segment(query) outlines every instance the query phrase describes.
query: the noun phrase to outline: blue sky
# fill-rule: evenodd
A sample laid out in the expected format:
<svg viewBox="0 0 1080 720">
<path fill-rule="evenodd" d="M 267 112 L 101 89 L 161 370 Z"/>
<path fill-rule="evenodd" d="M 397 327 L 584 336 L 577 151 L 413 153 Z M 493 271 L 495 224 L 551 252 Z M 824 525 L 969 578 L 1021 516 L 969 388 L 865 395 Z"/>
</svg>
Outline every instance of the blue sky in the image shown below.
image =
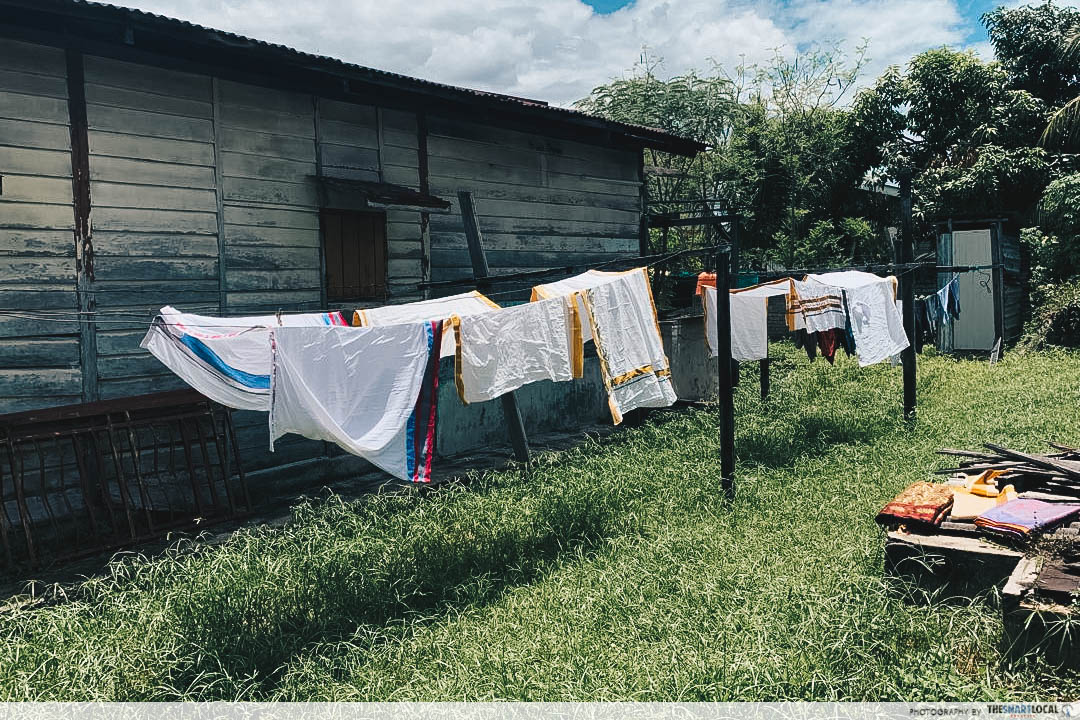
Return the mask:
<svg viewBox="0 0 1080 720">
<path fill-rule="evenodd" d="M 987 38 L 985 30 L 980 21 L 981 15 L 1001 4 L 990 0 L 969 0 L 958 2 L 957 6 L 969 29 L 968 41 L 973 44 L 984 42 Z M 586 4 L 600 14 L 608 14 L 632 4 L 632 0 L 584 0 Z"/>
<path fill-rule="evenodd" d="M 138 8 L 352 62 L 445 83 L 530 97 L 568 106 L 593 88 L 631 73 L 646 46 L 651 59 L 662 59 L 658 74 L 672 77 L 692 69 L 710 71 L 714 62 L 729 70 L 741 64 L 768 63 L 776 50 L 788 55 L 822 44 L 850 53 L 865 40 L 870 48 L 860 83 L 869 83 L 891 64 L 903 65 L 917 52 L 944 45 L 972 49 L 989 59 L 991 53 L 978 17 L 996 4 L 987 0 L 632 0 L 474 0 L 466 4 L 440 0 L 116 0 Z"/>
</svg>

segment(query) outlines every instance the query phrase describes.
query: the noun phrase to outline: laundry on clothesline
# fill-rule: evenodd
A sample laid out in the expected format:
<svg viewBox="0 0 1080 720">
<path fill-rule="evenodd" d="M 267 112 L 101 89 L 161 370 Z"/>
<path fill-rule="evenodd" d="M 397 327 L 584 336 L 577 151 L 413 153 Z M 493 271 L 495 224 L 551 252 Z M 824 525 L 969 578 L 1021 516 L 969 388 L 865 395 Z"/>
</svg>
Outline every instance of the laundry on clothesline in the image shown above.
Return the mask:
<svg viewBox="0 0 1080 720">
<path fill-rule="evenodd" d="M 960 314 L 959 281 L 959 275 L 954 273 L 953 277 L 936 292 L 921 298 L 916 299 L 915 312 L 917 333 L 934 332 L 945 324 L 958 318 Z"/>
<path fill-rule="evenodd" d="M 609 406 L 615 423 L 620 424 L 626 412 L 635 409 L 671 406 L 677 399 L 671 380 L 669 363 L 664 350 L 658 319 L 646 268 L 640 268 L 603 281 L 579 292 L 584 304 L 609 399 Z"/>
<path fill-rule="evenodd" d="M 677 398 L 670 379 L 670 368 L 664 349 L 647 269 L 643 267 L 621 272 L 605 272 L 593 270 L 560 281 L 534 286 L 531 297 L 534 302 L 560 297 L 568 297 L 573 300 L 572 311 L 581 327 L 581 342 L 592 340 L 600 362 L 602 375 L 609 398 L 609 406 L 615 423 L 620 424 L 626 412 L 636 408 L 670 406 Z"/>
<path fill-rule="evenodd" d="M 641 268 L 627 271 L 609 271 L 589 270 L 583 273 L 558 281 L 534 286 L 531 292 L 531 301 L 567 296 L 573 296 L 576 301 L 576 307 L 582 326 L 582 337 L 584 343 L 592 340 L 591 328 L 587 320 L 587 311 L 584 299 L 584 291 L 605 283 L 615 281 L 620 277 L 631 273 L 642 272 Z"/>
<path fill-rule="evenodd" d="M 369 461 L 395 477 L 411 482 L 429 482 L 435 448 L 438 390 L 438 364 L 443 322 L 436 321 L 363 328 L 276 327 L 269 333 L 272 352 L 271 399 L 269 420 L 271 451 L 275 440 L 290 432 L 312 439 L 332 442 L 347 451 Z"/>
<path fill-rule="evenodd" d="M 593 337 L 614 422 L 634 408 L 667 406 L 676 401 L 646 268 L 614 273 L 594 271 L 535 288 L 531 303 L 502 308 L 477 291 L 440 299 L 355 311 L 357 327 L 349 326 L 340 312 L 222 318 L 195 315 L 164 306 L 149 328 L 142 345 L 196 390 L 228 407 L 269 412 L 270 447 L 287 432 L 334 443 L 399 478 L 416 482 L 429 482 L 437 427 L 439 358 L 446 355 L 454 356 L 456 386 L 465 403 L 489 400 L 539 380 L 566 381 L 583 376 L 583 337 Z"/>
<path fill-rule="evenodd" d="M 482 314 L 489 314 L 501 309 L 499 305 L 478 291 L 472 291 L 440 298 L 407 303 L 355 310 L 352 319 L 355 326 L 377 326 L 428 321 L 448 321 L 452 315 L 467 317 Z M 455 340 L 452 332 L 444 332 L 441 350 L 441 357 L 453 357 L 455 352 Z"/>
<path fill-rule="evenodd" d="M 858 356 L 860 365 L 864 366 L 878 363 L 898 355 L 908 344 L 896 298 L 896 279 L 859 271 L 843 271 L 833 273 L 811 274 L 800 280 L 785 278 L 750 288 L 730 291 L 733 358 L 739 361 L 767 358 L 767 309 L 748 301 L 750 297 L 786 296 L 788 325 L 795 333 L 795 344 L 806 351 L 810 360 L 815 359 L 819 351 L 831 364 L 838 348 Z M 711 356 L 715 356 L 715 317 L 709 300 L 708 277 L 703 273 L 698 279 L 705 292 L 706 340 Z"/>
<path fill-rule="evenodd" d="M 818 280 L 808 279 L 804 281 L 792 280 L 793 293 L 790 300 L 793 311 L 801 315 L 803 327 L 811 334 L 846 327 L 846 311 L 844 305 L 844 291 L 839 287 L 830 285 Z"/>
<path fill-rule="evenodd" d="M 730 293 L 731 342 L 732 358 L 737 361 L 746 362 L 761 360 L 768 358 L 768 297 L 741 293 Z M 715 287 L 705 286 L 703 294 L 704 318 L 709 357 L 713 358 L 718 356 L 716 318 L 717 291 Z"/>
<path fill-rule="evenodd" d="M 162 307 L 140 345 L 196 390 L 217 403 L 237 409 L 269 411 L 270 375 L 271 363 L 269 333 L 272 327 L 301 327 L 346 326 L 345 317 L 340 312 L 232 317 L 213 317 L 181 312 L 170 306 Z"/>
<path fill-rule="evenodd" d="M 451 318 L 455 351 L 455 379 L 460 398 L 466 403 L 487 401 L 539 380 L 568 381 L 582 375 L 582 347 L 580 318 L 574 307 L 575 298 L 566 296 L 509 307 L 496 312 Z"/>
</svg>

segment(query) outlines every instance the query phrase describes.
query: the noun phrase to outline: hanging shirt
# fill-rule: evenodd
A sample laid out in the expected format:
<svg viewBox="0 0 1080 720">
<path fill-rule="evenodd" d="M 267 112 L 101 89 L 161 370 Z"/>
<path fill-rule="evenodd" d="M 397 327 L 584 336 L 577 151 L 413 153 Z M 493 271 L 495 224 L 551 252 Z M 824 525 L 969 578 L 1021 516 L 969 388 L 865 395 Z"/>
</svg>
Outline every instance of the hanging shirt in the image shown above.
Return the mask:
<svg viewBox="0 0 1080 720">
<path fill-rule="evenodd" d="M 866 366 L 878 363 L 897 355 L 910 344 L 902 326 L 903 322 L 896 303 L 892 278 L 877 278 L 877 282 L 845 290 L 845 298 L 853 336 L 860 366 Z"/>
<path fill-rule="evenodd" d="M 451 316 L 456 315 L 463 317 L 494 312 L 501 309 L 500 306 L 478 291 L 472 291 L 441 298 L 402 304 L 355 310 L 353 314 L 353 326 L 374 326 L 433 321 L 447 321 Z M 454 333 L 444 330 L 441 357 L 453 357 L 455 350 Z"/>
<path fill-rule="evenodd" d="M 459 395 L 464 403 L 480 402 L 493 399 L 530 383 L 542 380 L 567 381 L 575 377 L 573 356 L 580 353 L 580 335 L 574 348 L 573 299 L 569 297 L 559 297 L 505 308 L 498 312 L 461 317 L 453 316 L 450 323 L 454 330 L 456 354 L 455 379 Z"/>
<path fill-rule="evenodd" d="M 730 294 L 731 341 L 732 359 L 743 362 L 766 359 L 768 355 L 768 298 L 761 295 L 735 292 Z M 705 331 L 709 357 L 718 357 L 716 316 L 717 292 L 715 287 L 704 287 L 703 296 Z"/>
<path fill-rule="evenodd" d="M 399 479 L 416 482 L 430 482 L 431 460 L 435 450 L 435 427 L 437 412 L 438 360 L 442 326 L 441 321 L 363 328 L 275 328 L 271 334 L 273 361 L 270 414 L 271 451 L 275 440 L 290 432 L 312 439 L 327 441 L 369 461 Z"/>
<path fill-rule="evenodd" d="M 960 307 L 959 290 L 959 277 L 955 275 L 947 285 L 948 291 L 948 299 L 946 305 L 946 309 L 949 315 L 954 319 L 959 317 L 961 311 Z"/>
<path fill-rule="evenodd" d="M 636 408 L 669 406 L 678 399 L 671 382 L 669 364 L 665 353 L 646 268 L 640 268 L 620 275 L 614 279 L 583 291 L 583 297 L 609 400 L 609 406 L 615 423 L 620 424 L 625 413 Z"/>
<path fill-rule="evenodd" d="M 201 394 L 223 405 L 237 409 L 268 411 L 269 403 L 271 357 L 269 335 L 271 327 L 305 327 L 346 326 L 344 316 L 339 312 L 235 317 L 213 317 L 181 312 L 170 306 L 162 307 L 140 345 Z"/>
<path fill-rule="evenodd" d="M 845 327 L 846 319 L 842 289 L 814 280 L 801 281 L 793 280 L 792 284 L 794 291 L 794 308 L 802 315 L 804 328 L 811 334 Z"/>
</svg>

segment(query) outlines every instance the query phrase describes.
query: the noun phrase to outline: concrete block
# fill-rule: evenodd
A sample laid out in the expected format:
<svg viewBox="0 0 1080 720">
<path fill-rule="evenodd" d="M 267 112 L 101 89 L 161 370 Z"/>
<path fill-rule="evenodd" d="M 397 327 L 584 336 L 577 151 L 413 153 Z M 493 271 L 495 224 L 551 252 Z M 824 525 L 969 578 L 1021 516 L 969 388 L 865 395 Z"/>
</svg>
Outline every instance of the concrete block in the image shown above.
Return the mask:
<svg viewBox="0 0 1080 720">
<path fill-rule="evenodd" d="M 1009 549 L 972 536 L 932 535 L 918 535 L 897 530 L 888 533 L 885 551 L 886 571 L 894 576 L 914 583 L 924 591 L 935 593 L 942 598 L 968 598 L 989 593 L 1004 586 L 1022 556 L 1021 552 Z"/>
</svg>

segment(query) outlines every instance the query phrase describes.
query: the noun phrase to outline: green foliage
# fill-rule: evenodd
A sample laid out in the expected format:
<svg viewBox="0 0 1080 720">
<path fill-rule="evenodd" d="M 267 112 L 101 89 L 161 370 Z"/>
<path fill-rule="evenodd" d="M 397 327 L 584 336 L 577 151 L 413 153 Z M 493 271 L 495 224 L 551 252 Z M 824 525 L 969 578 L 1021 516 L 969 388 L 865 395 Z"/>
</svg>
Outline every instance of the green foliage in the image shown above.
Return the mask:
<svg viewBox="0 0 1080 720">
<path fill-rule="evenodd" d="M 1004 148 L 988 144 L 977 148 L 967 162 L 930 167 L 916 178 L 915 189 L 920 203 L 918 209 L 920 215 L 928 219 L 943 218 L 953 215 L 973 215 L 994 216 L 1008 210 L 1027 210 L 1037 202 L 1050 173 L 1045 150 L 1035 147 Z"/>
<path fill-rule="evenodd" d="M 1058 108 L 1080 93 L 1080 65 L 1061 51 L 1071 38 L 1080 28 L 1080 10 L 1047 2 L 1043 4 L 1016 7 L 1002 6 L 984 15 L 982 19 L 986 27 L 998 61 L 1009 77 L 1010 86 L 1030 93 L 1052 108 Z"/>
<path fill-rule="evenodd" d="M 1042 286 L 1037 301 L 1037 307 L 1032 316 L 1025 325 L 1024 334 L 1018 347 L 1027 350 L 1039 350 L 1051 346 L 1074 348 L 1080 347 L 1080 279 L 1074 279 L 1063 283 Z"/>
<path fill-rule="evenodd" d="M 1040 223 L 1043 228 L 1054 233 L 1072 236 L 1080 236 L 1080 173 L 1069 175 L 1056 179 L 1047 186 L 1043 194 L 1040 210 Z"/>
<path fill-rule="evenodd" d="M 778 231 L 774 236 L 769 258 L 791 268 L 817 268 L 852 263 L 856 258 L 881 256 L 886 250 L 881 234 L 875 231 L 871 224 L 863 218 L 846 217 L 839 220 L 819 220 L 812 224 L 806 233 L 792 233 L 788 228 Z M 805 221 L 806 212 L 802 213 L 801 221 Z"/>
<path fill-rule="evenodd" d="M 1048 154 L 1036 146 L 1047 116 L 1045 103 L 1025 90 L 1013 88 L 1008 74 L 996 63 L 986 63 L 972 53 L 943 48 L 926 51 L 912 58 L 904 75 L 895 67 L 884 73 L 874 86 L 860 94 L 854 105 L 855 125 L 871 142 L 880 141 L 880 161 L 887 173 L 894 176 L 908 170 L 914 174 L 915 217 L 928 221 L 954 216 L 1030 212 L 1052 172 Z"/>
<path fill-rule="evenodd" d="M 737 391 L 738 495 L 731 502 L 720 496 L 715 412 L 689 410 L 654 415 L 648 423 L 564 453 L 540 455 L 531 474 L 494 472 L 429 494 L 378 495 L 347 503 L 335 498 L 301 506 L 286 527 L 249 529 L 216 546 L 184 545 L 154 560 L 127 556 L 101 577 L 38 606 L 12 603 L 0 618 L 0 696 L 5 700 L 636 700 L 1047 700 L 1080 694 L 1080 680 L 1032 661 L 1008 662 L 1001 651 L 1001 610 L 993 601 L 930 598 L 882 576 L 884 538 L 872 519 L 884 503 L 910 482 L 928 479 L 944 462 L 933 452 L 940 447 L 974 447 L 988 439 L 1039 452 L 1048 438 L 1072 444 L 1080 437 L 1080 419 L 1061 388 L 1080 386 L 1080 354 L 1009 355 L 998 365 L 924 356 L 919 367 L 919 423 L 910 427 L 900 419 L 901 375 L 887 365 L 861 369 L 853 359 L 811 365 L 788 345 L 773 347 L 772 394 L 765 412 L 749 367 Z"/>
<path fill-rule="evenodd" d="M 634 76 L 595 89 L 578 107 L 603 116 L 682 132 L 706 141 L 711 149 L 692 161 L 646 150 L 646 168 L 652 212 L 687 210 L 673 201 L 709 197 L 742 214 L 742 258 L 753 261 L 792 255 L 796 247 L 808 248 L 809 234 L 816 226 L 815 239 L 831 239 L 844 218 L 860 216 L 869 222 L 878 237 L 884 237 L 884 226 L 892 220 L 885 198 L 862 189 L 866 173 L 880 157 L 876 147 L 865 134 L 853 132 L 853 113 L 841 106 L 863 63 L 862 48 L 849 63 L 838 50 L 817 48 L 791 59 L 777 52 L 769 65 L 737 68 L 732 76 L 716 65 L 709 76 L 694 74 L 664 82 L 655 76 L 657 64 L 639 66 Z M 654 232 L 654 246 L 665 250 L 709 242 L 697 229 L 677 229 L 665 234 Z M 809 252 L 827 263 L 840 262 L 848 249 L 878 253 L 881 243 L 835 244 Z"/>
<path fill-rule="evenodd" d="M 1043 194 L 1039 210 L 1040 227 L 1025 228 L 1021 234 L 1021 241 L 1030 260 L 1032 299 L 1036 305 L 1042 305 L 1053 293 L 1053 286 L 1076 276 L 1080 265 L 1080 174 L 1071 174 L 1057 179 L 1049 184 Z"/>
<path fill-rule="evenodd" d="M 693 72 L 664 81 L 655 75 L 659 63 L 646 60 L 636 66 L 633 75 L 596 88 L 588 96 L 574 105 L 581 110 L 617 121 L 654 127 L 703 142 L 712 147 L 723 147 L 728 141 L 738 111 L 737 90 L 733 81 L 718 71 L 705 77 Z M 645 162 L 649 180 L 650 200 L 661 203 L 692 197 L 714 197 L 718 192 L 718 179 L 713 156 L 708 152 L 697 158 L 688 158 L 646 149 Z"/>
</svg>

